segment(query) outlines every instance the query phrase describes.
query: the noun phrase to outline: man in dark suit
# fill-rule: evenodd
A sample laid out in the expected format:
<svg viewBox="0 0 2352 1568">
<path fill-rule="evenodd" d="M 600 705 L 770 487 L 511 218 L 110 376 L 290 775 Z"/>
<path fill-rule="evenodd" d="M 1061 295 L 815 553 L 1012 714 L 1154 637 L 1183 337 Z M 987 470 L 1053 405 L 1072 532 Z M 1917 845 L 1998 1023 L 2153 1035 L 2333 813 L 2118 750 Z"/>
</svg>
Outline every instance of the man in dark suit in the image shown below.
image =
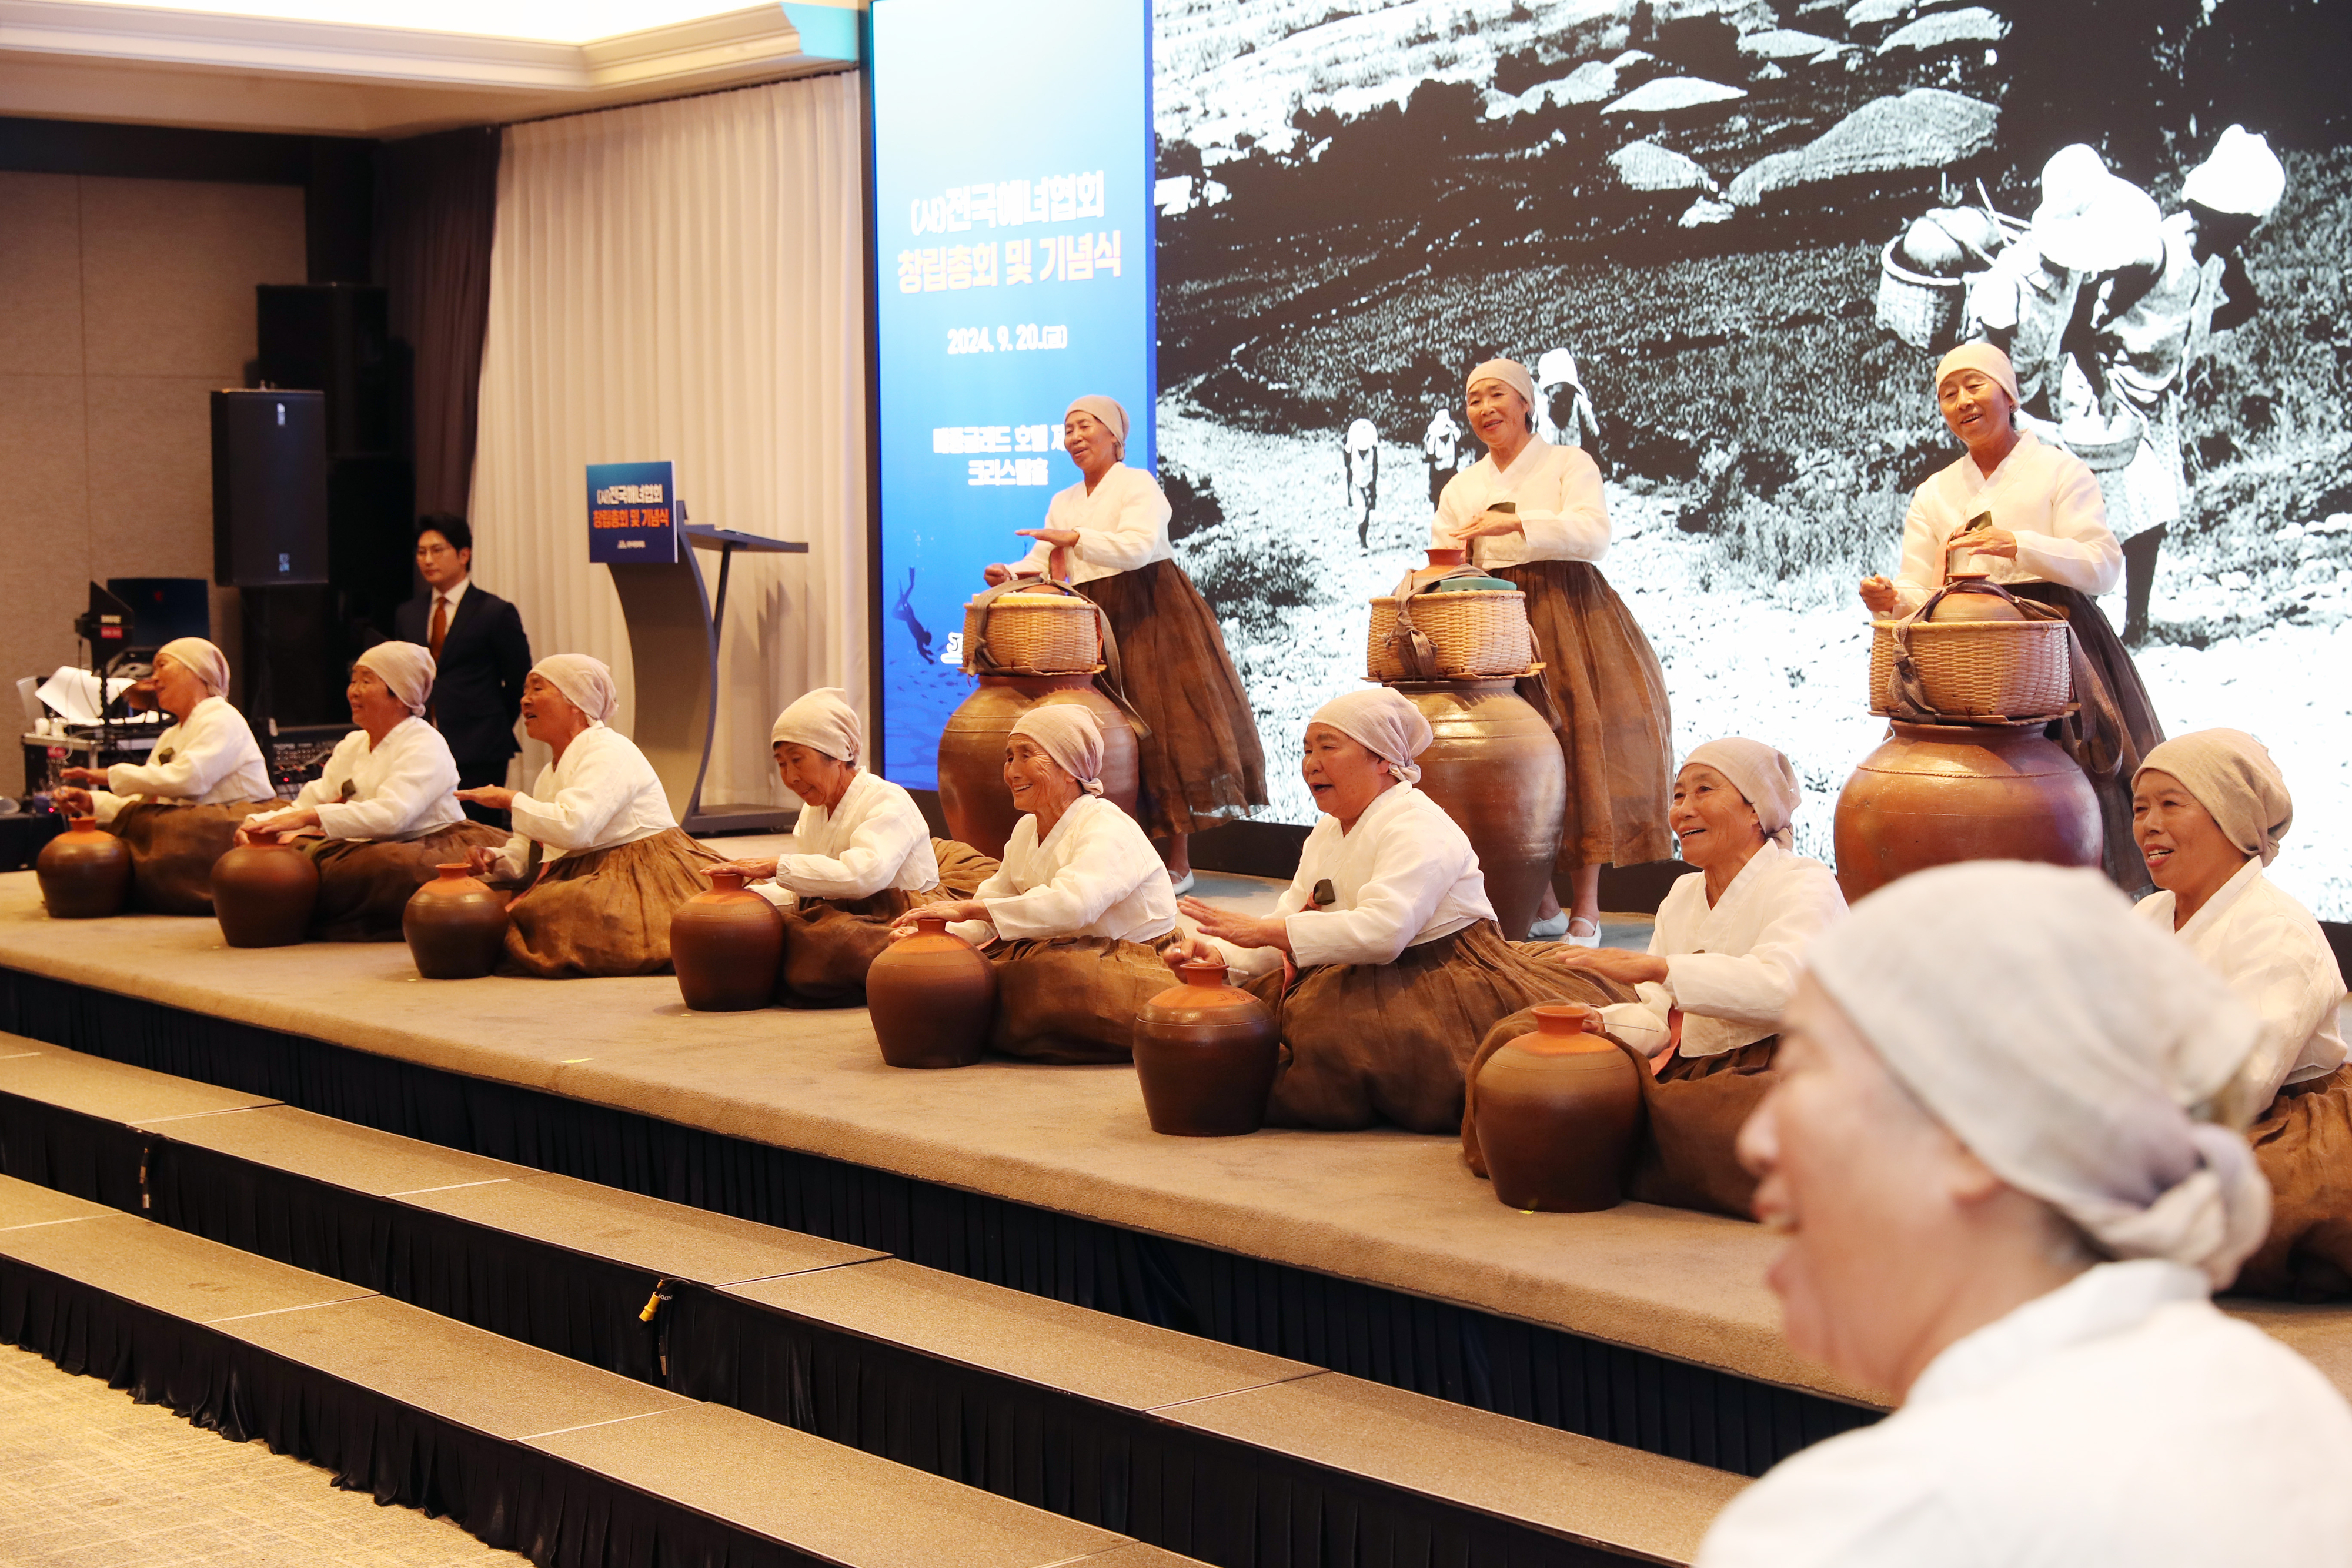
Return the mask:
<svg viewBox="0 0 2352 1568">
<path fill-rule="evenodd" d="M 513 735 L 524 682 L 531 664 L 529 643 L 516 607 L 469 582 L 472 535 L 464 517 L 435 513 L 419 520 L 415 559 L 428 592 L 398 607 L 394 619 L 399 639 L 425 645 L 438 666 L 428 715 L 449 745 L 462 788 L 505 784 L 509 758 L 520 749 Z M 509 826 L 508 813 L 467 803 L 467 816 L 500 828 Z"/>
</svg>

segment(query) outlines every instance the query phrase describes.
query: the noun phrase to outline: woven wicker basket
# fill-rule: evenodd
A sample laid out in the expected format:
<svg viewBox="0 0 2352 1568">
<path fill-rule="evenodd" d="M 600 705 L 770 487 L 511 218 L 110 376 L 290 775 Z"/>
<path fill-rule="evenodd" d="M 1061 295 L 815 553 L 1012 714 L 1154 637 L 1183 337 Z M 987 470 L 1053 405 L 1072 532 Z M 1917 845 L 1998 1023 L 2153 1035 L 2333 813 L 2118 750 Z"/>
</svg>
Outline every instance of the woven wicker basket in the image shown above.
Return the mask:
<svg viewBox="0 0 2352 1568">
<path fill-rule="evenodd" d="M 2068 625 L 2064 621 L 1916 622 L 1911 631 L 1911 646 L 1927 706 L 1941 716 L 1977 721 L 2043 721 L 2062 716 L 2074 699 Z M 1886 690 L 1895 662 L 1894 621 L 1874 621 L 1869 695 L 1872 713 L 1891 714 Z"/>
<path fill-rule="evenodd" d="M 962 668 L 966 674 L 1067 674 L 1095 673 L 1103 667 L 1097 607 L 1086 598 L 1047 593 L 1013 592 L 999 595 L 983 609 L 968 602 L 965 612 Z M 977 659 L 983 616 L 986 622 L 986 640 L 994 668 L 983 671 Z"/>
<path fill-rule="evenodd" d="M 1433 643 L 1436 669 L 1427 677 L 1451 680 L 1526 674 L 1536 664 L 1534 640 L 1527 616 L 1524 592 L 1480 591 L 1416 595 L 1412 601 L 1412 622 Z M 1385 681 L 1411 678 L 1400 655 L 1389 643 L 1397 621 L 1395 598 L 1372 599 L 1368 637 L 1367 671 L 1370 679 Z"/>
<path fill-rule="evenodd" d="M 1884 246 L 1875 314 L 1876 324 L 1913 347 L 1939 354 L 1956 344 L 1965 301 L 1965 278 L 1935 277 L 1914 271 L 1896 257 L 1902 235 Z M 2024 221 L 1999 213 L 1994 218 L 2006 241 L 2012 244 L 2027 226 Z"/>
</svg>

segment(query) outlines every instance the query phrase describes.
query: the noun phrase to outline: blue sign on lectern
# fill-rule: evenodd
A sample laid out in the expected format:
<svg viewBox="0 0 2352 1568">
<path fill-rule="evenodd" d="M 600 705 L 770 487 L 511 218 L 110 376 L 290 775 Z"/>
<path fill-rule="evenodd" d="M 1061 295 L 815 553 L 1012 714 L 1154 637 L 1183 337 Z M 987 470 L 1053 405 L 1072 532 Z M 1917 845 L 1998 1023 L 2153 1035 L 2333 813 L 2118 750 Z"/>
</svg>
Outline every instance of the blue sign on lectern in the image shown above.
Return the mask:
<svg viewBox="0 0 2352 1568">
<path fill-rule="evenodd" d="M 677 526 L 680 515 L 676 499 L 672 462 L 592 464 L 586 466 L 589 530 L 589 559 L 593 563 L 675 564 L 678 559 Z"/>
</svg>

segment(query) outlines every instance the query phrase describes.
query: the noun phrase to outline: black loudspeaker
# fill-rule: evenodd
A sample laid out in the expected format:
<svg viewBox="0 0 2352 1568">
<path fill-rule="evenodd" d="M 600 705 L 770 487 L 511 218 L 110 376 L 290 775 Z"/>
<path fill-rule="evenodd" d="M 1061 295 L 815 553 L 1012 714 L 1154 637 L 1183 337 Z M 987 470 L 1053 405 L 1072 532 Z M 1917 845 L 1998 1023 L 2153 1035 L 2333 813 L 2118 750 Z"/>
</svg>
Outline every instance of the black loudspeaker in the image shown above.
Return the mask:
<svg viewBox="0 0 2352 1568">
<path fill-rule="evenodd" d="M 211 394 L 215 584 L 240 588 L 324 583 L 329 580 L 328 470 L 322 392 L 313 391 L 215 391 Z"/>
<path fill-rule="evenodd" d="M 266 385 L 324 390 L 329 455 L 336 458 L 391 453 L 395 445 L 387 291 L 380 286 L 351 284 L 263 285 L 257 287 L 257 377 Z"/>
<path fill-rule="evenodd" d="M 131 646 L 142 650 L 152 650 L 180 637 L 211 638 L 209 591 L 204 580 L 194 578 L 109 578 L 105 587 L 131 609 L 136 620 Z"/>
</svg>

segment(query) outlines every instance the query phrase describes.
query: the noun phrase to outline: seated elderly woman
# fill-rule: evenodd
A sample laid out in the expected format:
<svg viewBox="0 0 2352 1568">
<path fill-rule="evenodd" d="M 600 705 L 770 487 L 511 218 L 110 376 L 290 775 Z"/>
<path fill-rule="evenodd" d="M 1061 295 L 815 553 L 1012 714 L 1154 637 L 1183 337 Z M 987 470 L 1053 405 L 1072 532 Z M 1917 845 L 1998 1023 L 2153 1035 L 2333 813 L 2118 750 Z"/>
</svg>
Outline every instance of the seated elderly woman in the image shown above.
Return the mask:
<svg viewBox="0 0 2352 1568">
<path fill-rule="evenodd" d="M 2097 873 L 1984 861 L 1920 872 L 1880 890 L 1818 940 L 1782 1025 L 1777 1082 L 1739 1140 L 1759 1177 L 1757 1212 L 1787 1243 L 1769 1271 L 1791 1350 L 1900 1406 L 1885 1421 L 1818 1443 L 1784 1461 L 1728 1504 L 1696 1553 L 1699 1568 L 1781 1568 L 1793 1563 L 1906 1564 L 2342 1563 L 2352 1542 L 2352 1412 L 2328 1380 L 2266 1333 L 2218 1312 L 2207 1297 L 2262 1240 L 2267 1205 L 2263 1177 L 2242 1136 L 2209 1119 L 2263 1026 L 2221 982 L 2141 920 Z"/>
<path fill-rule="evenodd" d="M 2169 739 L 2148 753 L 2133 781 L 2135 831 L 2158 891 L 2134 912 L 2181 941 L 2264 1020 L 2266 1036 L 2241 1066 L 2231 1090 L 2236 1105 L 2252 1121 L 2248 1134 L 2273 1197 L 2268 1237 L 2238 1274 L 2238 1291 L 2312 1300 L 2352 1294 L 2352 1176 L 2345 1163 L 2352 1144 L 2352 1078 L 2338 1020 L 2347 990 L 2326 936 L 2307 909 L 2263 874 L 2294 820 L 2285 782 L 2261 741 L 2236 729 L 2208 729 Z"/>
<path fill-rule="evenodd" d="M 741 871 L 783 914 L 786 940 L 776 999 L 786 1004 L 855 1005 L 863 1001 L 865 976 L 875 956 L 889 944 L 889 930 L 929 894 L 968 899 L 995 869 L 997 862 L 956 841 L 931 838 L 917 803 L 904 788 L 861 768 L 862 724 L 842 688 L 822 688 L 790 704 L 772 727 L 772 752 L 782 780 L 804 804 L 787 851 L 777 856 L 730 862 L 718 868 Z"/>
<path fill-rule="evenodd" d="M 1769 1088 L 1779 1017 L 1795 989 L 1802 951 L 1847 908 L 1833 873 L 1822 862 L 1792 853 L 1790 821 L 1802 795 L 1785 755 L 1758 741 L 1735 737 L 1706 743 L 1691 752 L 1675 779 L 1671 821 L 1685 861 L 1701 873 L 1678 878 L 1660 905 L 1647 953 L 1570 946 L 1558 954 L 1563 965 L 1637 988 L 1638 1000 L 1600 1008 L 1590 1024 L 1651 1059 L 1655 1079 L 1643 1084 L 1648 1116 L 1628 1192 L 1639 1200 L 1748 1217 L 1755 1179 L 1740 1166 L 1734 1147 L 1738 1129 Z M 1505 1019 L 1488 1034 L 1471 1070 L 1500 1046 L 1537 1027 L 1531 1011 Z M 1464 1151 L 1474 1173 L 1486 1174 L 1475 1132 L 1475 1094 L 1464 1118 Z"/>
<path fill-rule="evenodd" d="M 391 641 L 368 649 L 354 663 L 346 695 L 356 729 L 337 745 L 318 779 L 304 784 L 290 806 L 248 817 L 237 834 L 239 841 L 267 840 L 299 844 L 319 867 L 320 882 L 310 933 L 313 940 L 390 941 L 402 939 L 402 915 L 416 887 L 434 879 L 437 864 L 465 861 L 471 848 L 499 845 L 506 835 L 466 819 L 455 797 L 458 773 L 444 738 L 423 717 L 436 669 L 429 652 L 416 644 Z"/>
<path fill-rule="evenodd" d="M 494 785 L 457 791 L 459 799 L 510 812 L 516 831 L 502 848 L 469 851 L 475 872 L 522 888 L 511 904 L 503 971 L 552 978 L 660 974 L 670 967 L 669 924 L 676 908 L 709 887 L 704 873 L 719 860 L 678 829 L 655 769 L 635 746 L 605 725 L 619 705 L 608 667 L 588 655 L 561 654 L 539 661 L 526 679 L 521 704 L 526 735 L 551 747 L 554 757 L 527 794 Z"/>
<path fill-rule="evenodd" d="M 1141 1004 L 1171 983 L 1153 943 L 1175 927 L 1175 902 L 1165 869 L 1141 827 L 1102 795 L 1103 737 L 1091 713 L 1075 706 L 1044 705 L 1024 713 L 1009 734 L 1003 773 L 1020 818 L 1011 833 L 1001 866 L 967 899 L 940 901 L 914 908 L 892 936 L 911 936 L 915 915 L 948 918 L 955 934 L 983 948 L 998 973 L 998 1009 L 990 1044 L 1005 1054 L 1053 1063 L 1131 1061 L 1133 1022 Z"/>
<path fill-rule="evenodd" d="M 1623 987 L 1568 970 L 1502 938 L 1475 852 L 1463 831 L 1437 803 L 1413 787 L 1421 773 L 1412 761 L 1433 740 L 1428 720 L 1396 692 L 1381 687 L 1351 693 L 1320 707 L 1305 730 L 1302 774 L 1322 813 L 1303 849 L 1298 872 L 1270 918 L 1254 918 L 1188 899 L 1180 906 L 1202 933 L 1171 946 L 1171 959 L 1218 951 L 1243 972 L 1278 1020 L 1284 1049 L 1266 1117 L 1270 1124 L 1356 1130 L 1384 1121 L 1418 1132 L 1454 1132 L 1463 1122 L 1465 1068 L 1479 1040 L 1500 1018 L 1541 1002 L 1612 1002 L 1631 997 Z"/>
<path fill-rule="evenodd" d="M 210 874 L 214 863 L 234 845 L 237 826 L 248 814 L 276 803 L 268 767 L 245 717 L 226 701 L 231 672 L 219 648 L 200 638 L 180 638 L 166 643 L 156 653 L 151 674 L 140 693 L 177 721 L 159 734 L 145 763 L 120 763 L 101 770 L 67 768 L 53 800 L 68 815 L 89 814 L 125 842 L 131 855 L 132 875 L 129 908 L 154 914 L 211 915 Z"/>
</svg>

